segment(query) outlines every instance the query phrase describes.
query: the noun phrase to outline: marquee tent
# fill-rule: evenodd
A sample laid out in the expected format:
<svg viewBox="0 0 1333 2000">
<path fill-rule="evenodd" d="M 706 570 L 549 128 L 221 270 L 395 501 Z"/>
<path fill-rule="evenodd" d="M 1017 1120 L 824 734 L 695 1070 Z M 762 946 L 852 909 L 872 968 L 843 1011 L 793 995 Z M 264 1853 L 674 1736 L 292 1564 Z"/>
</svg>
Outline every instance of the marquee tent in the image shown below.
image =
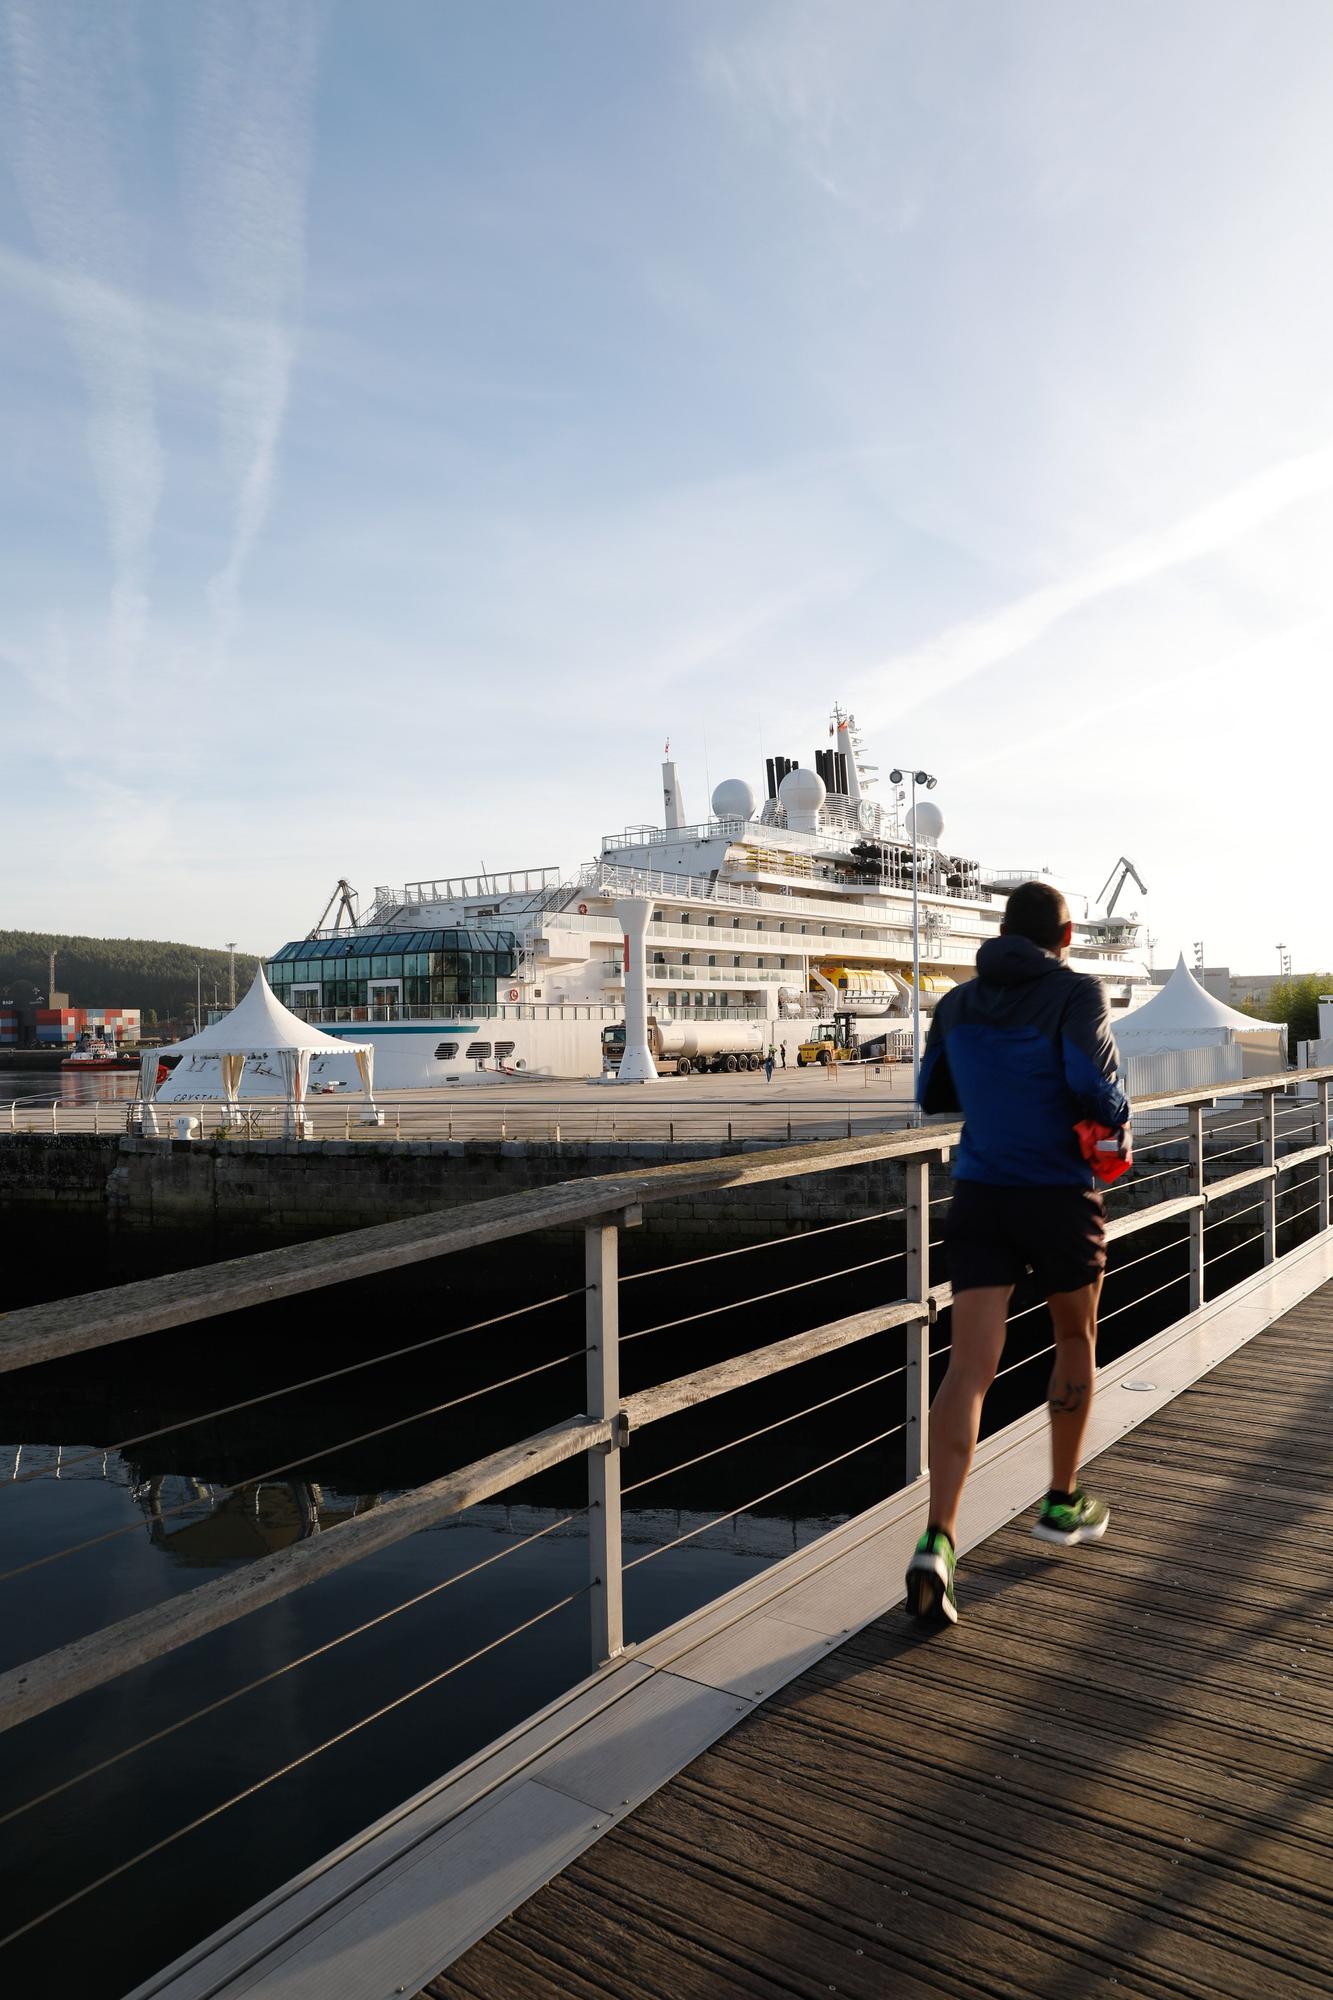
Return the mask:
<svg viewBox="0 0 1333 2000">
<path fill-rule="evenodd" d="M 285 1101 L 287 1134 L 297 1136 L 304 1132 L 311 1058 L 351 1057 L 360 1080 L 368 1114 L 376 1116 L 373 1095 L 373 1044 L 332 1037 L 302 1020 L 276 1000 L 261 966 L 248 993 L 228 1015 L 178 1044 L 145 1052 L 141 1062 L 138 1098 L 145 1134 L 157 1132 L 156 1104 L 168 1102 L 221 1101 L 229 1118 L 242 1096 Z"/>
<path fill-rule="evenodd" d="M 1286 1026 L 1252 1019 L 1213 997 L 1193 976 L 1182 954 L 1173 973 L 1154 998 L 1112 1022 L 1114 1036 L 1123 1059 L 1165 1052 L 1235 1048 L 1242 1052 L 1241 1075 L 1270 1074 L 1286 1067 Z M 1219 1064 L 1219 1078 L 1226 1066 Z"/>
</svg>

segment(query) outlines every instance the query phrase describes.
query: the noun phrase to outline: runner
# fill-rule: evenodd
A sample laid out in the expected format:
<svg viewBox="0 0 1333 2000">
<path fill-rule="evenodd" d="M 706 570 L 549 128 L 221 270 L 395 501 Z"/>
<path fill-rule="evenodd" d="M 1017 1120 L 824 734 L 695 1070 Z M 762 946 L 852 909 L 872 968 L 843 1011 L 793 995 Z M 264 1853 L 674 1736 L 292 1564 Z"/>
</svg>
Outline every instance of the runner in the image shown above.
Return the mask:
<svg viewBox="0 0 1333 2000">
<path fill-rule="evenodd" d="M 1053 1480 L 1032 1532 L 1041 1539 L 1067 1545 L 1097 1539 L 1107 1531 L 1110 1510 L 1078 1487 L 1079 1458 L 1093 1396 L 1097 1310 L 1106 1258 L 1104 1205 L 1073 1128 L 1082 1117 L 1126 1135 L 1131 1110 L 1117 1078 L 1118 1059 L 1101 984 L 1064 963 L 1073 931 L 1064 898 L 1050 885 L 1029 881 L 1008 897 L 1000 936 L 985 943 L 977 954 L 977 977 L 944 995 L 933 1017 L 920 1078 L 919 1104 L 927 1112 L 962 1111 L 965 1123 L 954 1161 L 954 1192 L 945 1234 L 953 1293 L 951 1361 L 930 1412 L 928 1524 L 906 1572 L 908 1611 L 926 1623 L 956 1623 L 955 1573 L 957 1513 L 978 1437 L 983 1400 L 999 1366 L 1013 1286 L 1030 1269 L 1047 1300 L 1054 1330 L 1055 1360 L 1049 1391 Z"/>
</svg>

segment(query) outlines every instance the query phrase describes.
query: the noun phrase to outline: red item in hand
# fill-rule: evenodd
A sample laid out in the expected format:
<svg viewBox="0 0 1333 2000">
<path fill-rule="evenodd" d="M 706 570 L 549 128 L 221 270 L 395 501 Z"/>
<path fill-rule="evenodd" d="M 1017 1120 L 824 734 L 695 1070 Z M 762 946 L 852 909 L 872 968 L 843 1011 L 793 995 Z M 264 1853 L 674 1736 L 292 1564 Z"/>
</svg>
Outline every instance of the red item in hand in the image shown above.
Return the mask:
<svg viewBox="0 0 1333 2000">
<path fill-rule="evenodd" d="M 1091 1120 L 1081 1120 L 1073 1126 L 1084 1159 L 1097 1179 L 1106 1184 L 1114 1183 L 1130 1170 L 1133 1163 L 1132 1144 L 1130 1127 L 1110 1128 Z"/>
</svg>

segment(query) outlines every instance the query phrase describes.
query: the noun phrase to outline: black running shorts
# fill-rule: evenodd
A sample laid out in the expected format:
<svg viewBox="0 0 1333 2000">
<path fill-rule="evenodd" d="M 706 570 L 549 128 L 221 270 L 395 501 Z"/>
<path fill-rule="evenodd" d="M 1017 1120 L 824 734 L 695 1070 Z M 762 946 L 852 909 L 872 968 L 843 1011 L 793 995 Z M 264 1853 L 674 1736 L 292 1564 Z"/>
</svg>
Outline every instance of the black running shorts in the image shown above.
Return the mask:
<svg viewBox="0 0 1333 2000">
<path fill-rule="evenodd" d="M 1030 1270 L 1043 1296 L 1077 1290 L 1097 1281 L 1106 1265 L 1105 1210 L 1100 1191 L 1067 1186 L 1000 1187 L 976 1181 L 956 1180 L 944 1234 L 952 1291 L 1014 1285 Z"/>
</svg>

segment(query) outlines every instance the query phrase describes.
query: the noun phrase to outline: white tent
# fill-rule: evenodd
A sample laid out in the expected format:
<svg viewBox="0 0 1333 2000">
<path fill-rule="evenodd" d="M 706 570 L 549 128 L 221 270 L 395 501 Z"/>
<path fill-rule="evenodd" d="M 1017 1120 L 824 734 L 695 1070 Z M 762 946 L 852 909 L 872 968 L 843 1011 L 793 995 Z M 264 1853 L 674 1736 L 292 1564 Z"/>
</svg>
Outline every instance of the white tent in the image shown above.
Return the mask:
<svg viewBox="0 0 1333 2000">
<path fill-rule="evenodd" d="M 1269 1074 L 1286 1067 L 1286 1026 L 1254 1020 L 1213 997 L 1193 976 L 1182 955 L 1173 973 L 1155 997 L 1113 1022 L 1116 1043 L 1123 1059 L 1166 1052 L 1234 1048 L 1242 1053 L 1239 1075 Z"/>
<path fill-rule="evenodd" d="M 330 1055 L 353 1058 L 370 1117 L 376 1117 L 373 1095 L 373 1044 L 331 1036 L 303 1021 L 276 1000 L 261 966 L 248 993 L 228 1015 L 177 1045 L 145 1052 L 140 1065 L 139 1104 L 145 1134 L 157 1133 L 156 1104 L 161 1101 L 222 1101 L 229 1121 L 241 1094 L 272 1100 L 276 1095 L 286 1103 L 288 1135 L 300 1136 L 304 1132 L 311 1058 Z M 180 1059 L 169 1071 L 163 1064 L 171 1056 Z"/>
</svg>

